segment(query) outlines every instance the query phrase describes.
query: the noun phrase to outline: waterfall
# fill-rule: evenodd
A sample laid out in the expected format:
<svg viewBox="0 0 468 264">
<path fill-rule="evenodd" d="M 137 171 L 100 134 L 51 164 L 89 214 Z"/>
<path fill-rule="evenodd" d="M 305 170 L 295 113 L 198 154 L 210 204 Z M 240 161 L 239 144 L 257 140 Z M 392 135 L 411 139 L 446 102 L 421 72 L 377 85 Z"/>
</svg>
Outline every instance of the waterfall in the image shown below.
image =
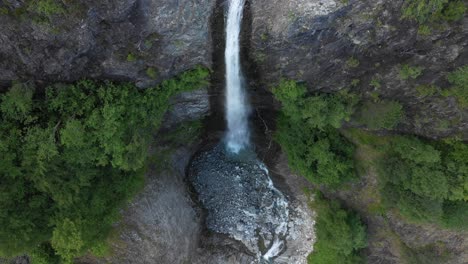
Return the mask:
<svg viewBox="0 0 468 264">
<path fill-rule="evenodd" d="M 227 149 L 231 152 L 237 153 L 248 146 L 250 141 L 249 136 L 248 119 L 249 109 L 247 101 L 244 93 L 242 72 L 240 62 L 240 31 L 243 13 L 244 0 L 230 0 L 226 30 L 226 47 L 225 52 L 226 74 L 226 116 L 228 129 L 226 139 Z"/>
</svg>

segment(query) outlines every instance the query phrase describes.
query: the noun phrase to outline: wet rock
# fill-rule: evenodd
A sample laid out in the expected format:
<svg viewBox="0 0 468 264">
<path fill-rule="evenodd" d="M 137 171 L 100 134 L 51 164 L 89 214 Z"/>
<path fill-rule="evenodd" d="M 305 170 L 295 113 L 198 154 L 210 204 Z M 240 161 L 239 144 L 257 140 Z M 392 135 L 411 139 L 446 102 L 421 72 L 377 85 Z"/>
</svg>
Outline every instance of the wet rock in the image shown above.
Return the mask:
<svg viewBox="0 0 468 264">
<path fill-rule="evenodd" d="M 255 154 L 246 152 L 237 157 L 225 152 L 224 146 L 220 144 L 211 149 L 201 153 L 194 159 L 190 168 L 190 178 L 198 194 L 199 199 L 207 211 L 206 224 L 207 228 L 216 233 L 225 234 L 243 243 L 248 251 L 255 257 L 255 263 L 260 263 L 271 256 L 272 263 L 307 263 L 307 256 L 311 252 L 314 239 L 314 217 L 307 204 L 309 200 L 303 192 L 304 185 L 297 184 L 292 186 L 296 176 L 289 180 L 287 186 L 289 195 L 288 199 L 277 189 L 273 185 L 264 164 L 258 161 Z M 284 171 L 280 177 L 290 177 L 289 172 Z"/>
<path fill-rule="evenodd" d="M 268 172 L 265 166 L 257 160 L 254 153 L 243 153 L 240 157 L 226 152 L 222 143 L 211 150 L 202 153 L 194 159 L 191 167 L 190 178 L 198 194 L 199 199 L 208 212 L 206 223 L 208 229 L 217 233 L 225 234 L 245 244 L 249 251 L 259 258 L 263 256 L 268 259 L 281 252 L 284 246 L 284 238 L 287 232 L 287 224 L 289 220 L 289 213 L 288 202 L 282 194 L 275 188 L 268 176 Z M 278 251 L 274 253 L 268 253 L 269 249 Z"/>
</svg>

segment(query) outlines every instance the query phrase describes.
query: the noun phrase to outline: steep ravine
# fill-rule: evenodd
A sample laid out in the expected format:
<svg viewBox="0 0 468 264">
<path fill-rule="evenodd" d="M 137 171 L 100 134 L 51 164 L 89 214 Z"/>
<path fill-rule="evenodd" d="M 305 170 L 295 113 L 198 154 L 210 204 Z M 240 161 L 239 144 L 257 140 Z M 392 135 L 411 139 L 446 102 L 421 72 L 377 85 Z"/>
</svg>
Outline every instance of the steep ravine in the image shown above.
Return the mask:
<svg viewBox="0 0 468 264">
<path fill-rule="evenodd" d="M 208 232 L 204 227 L 204 213 L 185 178 L 188 164 L 201 145 L 219 139 L 224 128 L 223 113 L 223 91 L 222 56 L 223 0 L 174 1 L 170 0 L 126 0 L 117 2 L 107 1 L 81 1 L 82 7 L 72 15 L 55 17 L 47 24 L 39 24 L 8 15 L 0 15 L 0 86 L 8 86 L 12 80 L 35 80 L 41 82 L 72 81 L 84 78 L 108 79 L 132 81 L 144 88 L 199 64 L 213 68 L 212 85 L 205 90 L 184 94 L 174 100 L 174 109 L 167 115 L 162 135 L 183 122 L 204 118 L 205 130 L 202 136 L 189 144 L 176 147 L 168 162 L 169 166 L 162 171 L 156 168 L 148 172 L 146 187 L 123 212 L 124 218 L 116 226 L 116 234 L 111 241 L 113 256 L 106 258 L 83 257 L 79 263 L 173 263 L 250 263 L 254 259 L 243 245 L 223 235 Z M 243 35 L 243 60 L 250 82 L 250 95 L 253 106 L 254 139 L 259 156 L 269 167 L 275 183 L 291 200 L 291 205 L 303 217 L 305 229 L 295 230 L 296 240 L 288 246 L 288 251 L 277 259 L 277 263 L 295 263 L 290 257 L 307 254 L 313 243 L 313 213 L 307 206 L 309 199 L 303 192 L 304 186 L 311 186 L 303 178 L 290 172 L 285 159 L 272 139 L 278 105 L 268 91 L 281 77 L 304 81 L 315 91 L 335 91 L 350 87 L 353 79 L 360 79 L 359 85 L 351 88 L 368 96 L 376 92 L 381 99 L 398 100 L 403 104 L 408 117 L 395 130 L 434 138 L 458 134 L 468 140 L 468 112 L 458 107 L 453 98 L 421 97 L 415 91 L 415 86 L 424 83 L 434 83 L 442 87 L 447 87 L 446 74 L 468 61 L 468 18 L 426 37 L 418 36 L 415 23 L 400 19 L 402 0 L 358 1 L 323 0 L 319 1 L 297 0 L 249 0 Z M 449 263 L 467 263 L 468 240 L 466 235 L 432 226 L 411 224 L 395 215 L 385 218 L 362 210 L 367 204 L 358 193 L 363 189 L 377 188 L 376 177 L 368 170 L 349 190 L 327 195 L 345 200 L 347 205 L 361 213 L 369 228 L 369 247 L 365 253 L 370 263 L 402 263 L 401 244 L 414 250 L 442 242 L 454 257 Z M 424 65 L 423 75 L 417 80 L 402 80 L 398 77 L 401 64 Z M 23 1 L 8 0 L 0 4 L 13 10 L 21 7 Z M 346 63 L 352 57 L 360 61 L 359 66 L 350 68 Z M 381 87 L 377 90 L 369 84 L 374 77 L 380 79 Z M 152 150 L 157 153 L 169 147 L 162 143 Z M 158 75 L 148 74 L 148 69 L 154 69 Z M 449 126 L 441 126 L 444 120 L 451 121 Z M 15 263 L 26 263 L 22 258 Z"/>
</svg>

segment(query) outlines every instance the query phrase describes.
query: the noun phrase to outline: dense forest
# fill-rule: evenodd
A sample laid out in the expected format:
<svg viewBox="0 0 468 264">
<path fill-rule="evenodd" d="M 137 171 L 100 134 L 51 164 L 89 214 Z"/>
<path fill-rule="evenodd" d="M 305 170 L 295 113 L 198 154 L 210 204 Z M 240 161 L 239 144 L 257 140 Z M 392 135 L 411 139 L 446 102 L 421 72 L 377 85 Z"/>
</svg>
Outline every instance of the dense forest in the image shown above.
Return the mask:
<svg viewBox="0 0 468 264">
<path fill-rule="evenodd" d="M 183 73 L 176 78 L 165 81 L 157 87 L 141 90 L 129 83 L 100 82 L 85 80 L 72 84 L 53 84 L 42 89 L 28 83 L 16 83 L 1 98 L 0 152 L 2 157 L 0 166 L 1 192 L 0 207 L 0 255 L 7 257 L 26 253 L 30 255 L 33 263 L 52 263 L 56 262 L 71 263 L 74 257 L 90 252 L 97 255 L 106 254 L 105 240 L 118 217 L 120 208 L 142 187 L 148 158 L 148 148 L 169 106 L 169 98 L 177 93 L 202 87 L 207 84 L 208 70 L 200 68 Z"/>
</svg>

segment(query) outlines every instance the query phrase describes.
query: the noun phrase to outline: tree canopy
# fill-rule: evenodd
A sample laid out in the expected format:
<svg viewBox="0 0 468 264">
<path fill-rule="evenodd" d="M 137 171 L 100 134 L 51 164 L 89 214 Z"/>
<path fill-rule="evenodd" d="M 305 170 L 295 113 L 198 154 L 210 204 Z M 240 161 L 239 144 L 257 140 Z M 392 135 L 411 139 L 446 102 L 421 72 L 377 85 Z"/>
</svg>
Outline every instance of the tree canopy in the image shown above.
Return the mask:
<svg viewBox="0 0 468 264">
<path fill-rule="evenodd" d="M 307 95 L 305 86 L 292 81 L 282 81 L 279 86 L 273 89 L 274 96 L 282 103 L 282 111 L 278 120 L 276 139 L 288 156 L 289 165 L 295 170 L 312 182 L 318 184 L 324 184 L 328 186 L 337 186 L 346 181 L 356 177 L 353 160 L 354 146 L 343 137 L 336 128 L 341 127 L 342 122 L 349 119 L 353 111 L 353 107 L 356 102 L 355 98 L 346 92 L 342 92 L 335 94 L 319 94 Z"/>
<path fill-rule="evenodd" d="M 0 194 L 0 256 L 10 256 L 26 253 L 38 259 L 58 255 L 66 263 L 96 246 L 101 245 L 118 216 L 118 210 L 142 185 L 149 144 L 154 131 L 158 128 L 169 105 L 169 98 L 178 92 L 199 88 L 207 84 L 208 71 L 200 68 L 181 74 L 178 78 L 170 79 L 153 88 L 139 90 L 131 83 L 98 82 L 85 80 L 72 84 L 56 84 L 48 86 L 44 91 L 25 84 L 14 84 L 7 93 L 0 96 Z"/>
</svg>

